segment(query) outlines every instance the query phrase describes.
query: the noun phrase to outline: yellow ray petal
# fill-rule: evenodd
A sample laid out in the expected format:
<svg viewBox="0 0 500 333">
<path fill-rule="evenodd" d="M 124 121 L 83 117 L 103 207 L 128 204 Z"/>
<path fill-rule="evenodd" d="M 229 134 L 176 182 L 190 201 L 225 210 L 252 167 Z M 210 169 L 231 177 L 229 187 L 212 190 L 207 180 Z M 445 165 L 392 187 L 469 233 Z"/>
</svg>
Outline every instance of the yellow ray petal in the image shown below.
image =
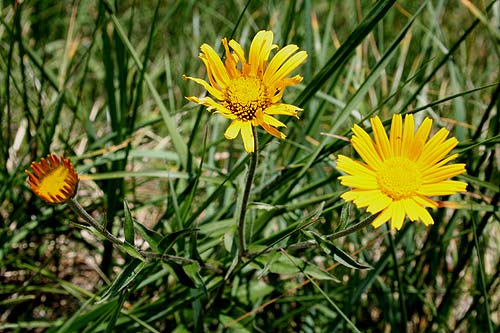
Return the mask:
<svg viewBox="0 0 500 333">
<path fill-rule="evenodd" d="M 392 205 L 391 203 L 392 208 L 391 227 L 392 228 L 398 230 L 400 230 L 403 224 L 405 217 L 405 210 L 403 205 L 401 201 L 393 201 Z"/>
<path fill-rule="evenodd" d="M 263 122 L 274 127 L 286 127 L 286 125 L 280 121 L 273 117 L 269 115 L 265 114 L 263 114 Z"/>
<path fill-rule="evenodd" d="M 242 122 L 238 120 L 233 120 L 226 130 L 224 134 L 225 138 L 229 140 L 236 138 L 236 137 L 239 133 L 243 122 Z"/>
<path fill-rule="evenodd" d="M 380 119 L 377 116 L 370 119 L 372 126 L 374 135 L 374 139 L 379 152 L 381 156 L 385 159 L 392 155 L 392 151 L 390 145 L 386 132 Z"/>
<path fill-rule="evenodd" d="M 392 199 L 385 195 L 379 190 L 373 190 L 373 195 L 370 199 L 370 203 L 366 208 L 369 213 L 375 214 L 387 208 L 393 201 Z"/>
<path fill-rule="evenodd" d="M 421 155 L 417 161 L 417 163 L 423 167 L 428 167 L 433 165 L 443 158 L 458 144 L 458 140 L 453 137 L 441 143 L 433 146 L 426 144 L 423 151 Z"/>
<path fill-rule="evenodd" d="M 307 58 L 307 51 L 299 51 L 288 59 L 276 72 L 272 74 L 268 81 L 267 81 L 269 85 L 273 85 L 275 82 L 279 81 L 284 78 L 299 66 L 304 63 Z"/>
<path fill-rule="evenodd" d="M 416 204 L 411 208 L 413 209 L 415 214 L 418 215 L 419 218 L 426 226 L 434 224 L 434 221 L 432 217 L 428 211 L 424 207 L 420 206 L 417 204 Z"/>
<path fill-rule="evenodd" d="M 417 195 L 412 196 L 412 200 L 413 200 L 419 205 L 423 207 L 427 207 L 436 208 L 438 207 L 438 203 L 431 199 L 421 195 L 417 194 Z"/>
<path fill-rule="evenodd" d="M 353 128 L 353 132 L 356 134 L 352 137 L 351 142 L 353 147 L 367 164 L 376 169 L 382 165 L 382 161 L 375 148 L 372 140 L 369 136 L 363 129 L 356 125 Z"/>
<path fill-rule="evenodd" d="M 425 118 L 424 120 L 417 130 L 415 134 L 414 139 L 409 148 L 409 153 L 411 157 L 412 155 L 412 160 L 417 160 L 419 157 L 424 147 L 426 141 L 430 133 L 432 125 L 432 120 L 429 118 Z"/>
<path fill-rule="evenodd" d="M 245 53 L 243 49 L 239 43 L 234 40 L 230 40 L 232 41 L 229 41 L 229 46 L 233 49 L 239 60 L 243 65 L 247 65 L 247 62 L 245 57 Z"/>
<path fill-rule="evenodd" d="M 418 207 L 421 207 L 415 201 L 410 198 L 400 200 L 403 207 L 405 211 L 405 213 L 409 218 L 411 221 L 415 221 L 419 219 L 419 212 Z"/>
<path fill-rule="evenodd" d="M 414 155 L 413 157 L 410 147 L 414 140 L 414 118 L 412 114 L 408 114 L 405 116 L 404 125 L 402 142 L 402 146 L 401 155 L 408 158 L 413 159 Z"/>
<path fill-rule="evenodd" d="M 438 183 L 427 184 L 423 184 L 417 193 L 426 196 L 437 196 L 450 195 L 454 194 L 458 192 L 466 192 L 467 183 L 459 181 L 451 180 L 446 180 Z"/>
<path fill-rule="evenodd" d="M 184 76 L 184 79 L 188 79 L 193 81 L 201 85 L 212 95 L 219 100 L 223 100 L 225 98 L 224 97 L 223 93 L 219 90 L 211 86 L 209 83 L 202 79 L 192 77 Z"/>
<path fill-rule="evenodd" d="M 200 48 L 205 56 L 208 62 L 209 66 L 208 66 L 210 71 L 213 75 L 217 83 L 223 88 L 227 87 L 230 80 L 226 70 L 220 58 L 213 48 L 207 44 L 203 44 Z"/>
<path fill-rule="evenodd" d="M 236 116 L 229 110 L 209 97 L 199 98 L 194 96 L 186 97 L 186 99 L 190 100 L 192 102 L 206 106 L 208 111 L 212 111 L 215 110 L 225 117 L 229 119 L 236 119 Z"/>
<path fill-rule="evenodd" d="M 336 164 L 337 169 L 347 173 L 351 175 L 359 175 L 373 177 L 375 180 L 376 173 L 367 165 L 363 163 L 354 160 L 350 158 L 343 155 L 339 155 Z"/>
<path fill-rule="evenodd" d="M 282 115 L 293 116 L 298 118 L 297 112 L 302 110 L 302 109 L 290 104 L 285 104 L 279 103 L 281 104 L 274 104 L 265 109 L 264 112 L 265 114 L 274 115 Z"/>
<path fill-rule="evenodd" d="M 434 222 L 432 217 L 426 209 L 414 200 L 412 199 L 407 199 L 401 201 L 404 207 L 406 213 L 410 220 L 415 221 L 419 220 L 423 222 L 426 226 L 429 225 L 433 224 Z"/>
<path fill-rule="evenodd" d="M 265 60 L 260 58 L 261 54 L 265 54 L 268 48 L 270 50 L 271 44 L 272 46 L 273 35 L 272 31 L 266 31 L 262 30 L 257 33 L 252 41 L 249 52 L 249 59 L 250 71 L 255 74 L 257 73 L 260 66 L 261 61 Z"/>
<path fill-rule="evenodd" d="M 456 176 L 465 172 L 465 164 L 452 164 L 436 168 L 431 168 L 431 171 L 427 170 L 423 172 L 423 183 L 436 183 Z"/>
<path fill-rule="evenodd" d="M 248 153 L 253 153 L 254 151 L 254 139 L 251 122 L 245 121 L 246 122 L 241 122 L 241 133 L 245 149 Z"/>
<path fill-rule="evenodd" d="M 399 114 L 394 114 L 392 120 L 389 139 L 392 151 L 394 156 L 401 156 L 402 131 L 402 116 Z"/>
<path fill-rule="evenodd" d="M 366 190 L 370 190 L 379 188 L 378 184 L 375 179 L 376 178 L 371 177 L 367 177 L 346 175 L 347 176 L 342 176 L 338 177 L 342 185 L 349 187 Z"/>
<path fill-rule="evenodd" d="M 286 135 L 275 128 L 271 126 L 264 122 L 260 124 L 268 133 L 280 139 L 285 139 L 286 137 Z"/>
<path fill-rule="evenodd" d="M 222 41 L 225 51 L 225 60 L 224 64 L 230 78 L 231 79 L 233 79 L 237 77 L 241 74 L 237 68 L 237 56 L 235 57 L 231 54 L 228 43 L 227 38 L 223 38 Z"/>
<path fill-rule="evenodd" d="M 372 225 L 374 228 L 378 228 L 379 227 L 386 222 L 392 217 L 392 205 L 389 205 L 386 209 L 381 212 L 374 220 L 372 223 Z"/>
<path fill-rule="evenodd" d="M 266 82 L 271 82 L 270 79 L 274 73 L 278 70 L 289 57 L 299 49 L 297 45 L 287 45 L 276 53 L 270 62 L 264 74 L 263 79 Z"/>
</svg>

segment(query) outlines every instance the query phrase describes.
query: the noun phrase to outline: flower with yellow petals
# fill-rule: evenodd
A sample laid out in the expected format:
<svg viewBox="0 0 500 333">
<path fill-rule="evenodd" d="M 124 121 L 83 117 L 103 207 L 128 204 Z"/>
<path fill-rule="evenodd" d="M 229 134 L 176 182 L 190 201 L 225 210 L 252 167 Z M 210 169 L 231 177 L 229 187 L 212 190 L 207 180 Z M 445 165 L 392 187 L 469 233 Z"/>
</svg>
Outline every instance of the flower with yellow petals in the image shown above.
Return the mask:
<svg viewBox="0 0 500 333">
<path fill-rule="evenodd" d="M 26 170 L 28 177 L 27 182 L 33 192 L 39 197 L 45 201 L 52 204 L 58 204 L 65 203 L 75 195 L 79 179 L 77 174 L 70 160 L 61 156 L 60 158 L 55 154 L 49 154 L 46 159 L 42 157 L 41 162 L 32 162 L 31 166 L 33 173 Z"/>
<path fill-rule="evenodd" d="M 392 119 L 390 134 L 388 138 L 381 121 L 378 117 L 371 118 L 374 140 L 360 127 L 355 125 L 352 130 L 354 134 L 351 141 L 353 147 L 358 153 L 364 162 L 356 161 L 340 154 L 337 163 L 337 168 L 348 174 L 340 177 L 341 184 L 353 188 L 341 195 L 344 200 L 353 202 L 359 207 L 365 207 L 368 212 L 373 214 L 380 213 L 372 223 L 373 227 L 378 227 L 390 219 L 392 229 L 400 229 L 407 215 L 411 221 L 421 220 L 425 225 L 430 225 L 435 222 L 425 207 L 437 208 L 440 204 L 428 197 L 448 195 L 466 191 L 467 183 L 448 179 L 465 172 L 465 164 L 446 164 L 458 157 L 458 153 L 445 157 L 458 144 L 458 140 L 453 137 L 446 139 L 450 131 L 442 128 L 427 141 L 432 125 L 432 119 L 426 118 L 415 133 L 413 115 L 406 115 L 403 123 L 401 115 L 395 114 Z"/>
<path fill-rule="evenodd" d="M 216 100 L 210 97 L 186 97 L 190 101 L 206 106 L 209 111 L 215 110 L 225 117 L 232 120 L 224 135 L 229 140 L 233 139 L 241 133 L 246 152 L 254 152 L 254 139 L 252 126 L 261 126 L 270 134 L 283 140 L 285 135 L 275 128 L 286 126 L 273 116 L 278 115 L 296 116 L 301 109 L 293 105 L 280 103 L 285 87 L 295 85 L 302 81 L 302 77 L 298 75 L 291 77 L 286 77 L 306 60 L 308 54 L 304 51 L 298 51 L 298 45 L 287 45 L 280 50 L 268 61 L 272 50 L 278 48 L 273 43 L 273 31 L 258 31 L 251 44 L 247 59 L 240 44 L 234 40 L 228 42 L 226 38 L 221 40 L 225 49 L 225 58 L 224 63 L 213 48 L 207 44 L 200 46 L 201 52 L 199 56 L 205 65 L 209 82 L 202 79 L 184 76 L 185 79 L 191 80 L 203 86 Z"/>
</svg>

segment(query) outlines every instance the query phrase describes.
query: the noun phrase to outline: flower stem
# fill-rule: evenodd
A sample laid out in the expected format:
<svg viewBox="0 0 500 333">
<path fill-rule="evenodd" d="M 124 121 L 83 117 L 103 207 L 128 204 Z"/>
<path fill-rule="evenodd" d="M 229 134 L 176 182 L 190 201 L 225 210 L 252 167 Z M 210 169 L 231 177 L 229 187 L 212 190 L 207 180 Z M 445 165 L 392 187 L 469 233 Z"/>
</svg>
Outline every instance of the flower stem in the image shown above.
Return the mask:
<svg viewBox="0 0 500 333">
<path fill-rule="evenodd" d="M 399 272 L 399 267 L 396 252 L 396 250 L 392 234 L 389 231 L 388 236 L 390 245 L 391 253 L 393 258 L 394 266 L 394 273 L 395 273 L 398 285 L 399 296 L 399 300 L 401 312 L 401 332 L 408 333 L 407 326 L 408 319 L 407 317 L 406 300 L 404 288 L 401 276 Z M 389 230 L 389 225 L 387 222 L 387 227 Z"/>
<path fill-rule="evenodd" d="M 241 205 L 241 210 L 240 210 L 238 230 L 239 236 L 239 258 L 241 259 L 246 253 L 246 213 L 248 205 L 249 198 L 253 182 L 258 160 L 258 143 L 257 134 L 255 129 L 252 125 L 252 131 L 254 139 L 254 151 L 251 155 L 251 158 L 247 175 L 246 182 Z"/>
<path fill-rule="evenodd" d="M 107 239 L 116 245 L 120 247 L 124 245 L 124 242 L 119 239 L 108 231 L 105 226 L 99 223 L 90 215 L 85 210 L 74 198 L 67 201 L 68 206 L 74 211 L 89 225 L 95 229 Z"/>
</svg>

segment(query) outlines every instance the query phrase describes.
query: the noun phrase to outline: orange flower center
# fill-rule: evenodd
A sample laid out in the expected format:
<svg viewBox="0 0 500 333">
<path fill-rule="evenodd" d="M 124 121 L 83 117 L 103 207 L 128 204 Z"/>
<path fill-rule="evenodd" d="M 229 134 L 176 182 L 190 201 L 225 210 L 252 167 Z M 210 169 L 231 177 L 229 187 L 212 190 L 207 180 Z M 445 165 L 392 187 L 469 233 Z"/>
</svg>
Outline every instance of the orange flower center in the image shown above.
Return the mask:
<svg viewBox="0 0 500 333">
<path fill-rule="evenodd" d="M 271 100 L 268 96 L 266 87 L 260 79 L 249 76 L 241 76 L 231 81 L 224 93 L 224 106 L 241 121 L 251 121 L 255 119 L 257 111 L 266 109 L 271 104 Z"/>
<path fill-rule="evenodd" d="M 421 173 L 414 161 L 404 157 L 393 157 L 384 161 L 383 164 L 377 172 L 376 176 L 378 184 L 381 188 L 382 192 L 394 200 L 404 199 L 412 196 L 419 189 L 422 184 L 422 180 Z"/>
</svg>

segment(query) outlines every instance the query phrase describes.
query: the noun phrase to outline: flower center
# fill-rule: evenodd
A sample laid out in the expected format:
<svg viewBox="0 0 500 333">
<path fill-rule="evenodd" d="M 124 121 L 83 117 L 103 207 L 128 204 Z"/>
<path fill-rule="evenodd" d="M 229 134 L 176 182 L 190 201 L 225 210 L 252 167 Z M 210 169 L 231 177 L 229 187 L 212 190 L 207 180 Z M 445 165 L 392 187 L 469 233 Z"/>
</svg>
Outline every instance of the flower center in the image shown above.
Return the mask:
<svg viewBox="0 0 500 333">
<path fill-rule="evenodd" d="M 407 198 L 413 195 L 415 191 L 419 189 L 422 184 L 421 172 L 417 167 L 414 161 L 404 157 L 393 157 L 384 161 L 383 165 L 377 172 L 377 181 L 383 193 L 395 200 Z"/>
<path fill-rule="evenodd" d="M 242 76 L 231 81 L 231 82 L 224 92 L 224 106 L 241 121 L 250 121 L 255 119 L 257 110 L 266 108 L 272 103 L 267 93 L 267 89 L 260 79 L 249 76 Z"/>
<path fill-rule="evenodd" d="M 42 178 L 40 182 L 39 188 L 40 194 L 50 197 L 62 194 L 62 190 L 65 186 L 69 171 L 62 165 L 60 165 Z"/>
</svg>

